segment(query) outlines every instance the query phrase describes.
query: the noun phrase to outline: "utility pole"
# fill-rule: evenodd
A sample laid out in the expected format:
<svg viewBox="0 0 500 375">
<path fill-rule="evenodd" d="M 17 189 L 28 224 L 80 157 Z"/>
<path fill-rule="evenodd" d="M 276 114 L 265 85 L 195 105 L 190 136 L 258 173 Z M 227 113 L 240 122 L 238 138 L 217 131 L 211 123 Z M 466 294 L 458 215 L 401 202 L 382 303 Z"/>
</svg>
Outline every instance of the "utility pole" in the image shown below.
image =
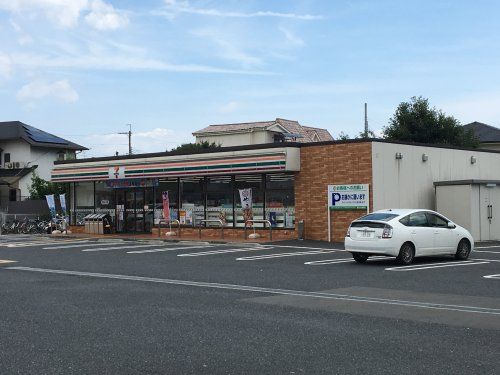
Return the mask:
<svg viewBox="0 0 500 375">
<path fill-rule="evenodd" d="M 132 155 L 132 148 L 131 141 L 132 135 L 131 124 L 126 124 L 126 126 L 129 126 L 129 131 L 127 132 L 119 132 L 118 134 L 128 135 L 128 142 L 129 150 L 128 154 L 131 155 Z"/>
<path fill-rule="evenodd" d="M 366 136 L 368 139 L 368 134 L 369 130 L 368 126 L 367 109 L 367 103 L 364 103 L 364 130 L 365 138 Z"/>
</svg>

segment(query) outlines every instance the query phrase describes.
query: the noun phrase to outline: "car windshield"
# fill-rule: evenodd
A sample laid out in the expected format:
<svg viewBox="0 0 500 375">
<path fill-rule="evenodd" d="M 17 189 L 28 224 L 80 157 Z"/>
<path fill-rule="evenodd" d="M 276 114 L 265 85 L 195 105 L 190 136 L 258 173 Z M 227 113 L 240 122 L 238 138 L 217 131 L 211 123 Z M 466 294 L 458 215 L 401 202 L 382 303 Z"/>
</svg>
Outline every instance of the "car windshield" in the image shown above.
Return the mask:
<svg viewBox="0 0 500 375">
<path fill-rule="evenodd" d="M 388 221 L 400 215 L 392 213 L 371 213 L 360 218 L 357 220 L 365 220 Z"/>
</svg>

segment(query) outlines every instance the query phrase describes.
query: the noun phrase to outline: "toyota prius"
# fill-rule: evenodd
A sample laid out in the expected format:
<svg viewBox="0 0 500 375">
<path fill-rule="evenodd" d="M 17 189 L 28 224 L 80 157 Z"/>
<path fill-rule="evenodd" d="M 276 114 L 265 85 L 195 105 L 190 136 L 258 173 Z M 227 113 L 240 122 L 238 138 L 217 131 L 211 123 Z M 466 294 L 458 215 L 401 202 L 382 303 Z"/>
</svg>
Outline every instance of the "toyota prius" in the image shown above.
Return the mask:
<svg viewBox="0 0 500 375">
<path fill-rule="evenodd" d="M 345 250 L 352 253 L 354 260 L 359 263 L 364 263 L 372 255 L 383 255 L 396 257 L 399 263 L 406 265 L 412 263 L 415 256 L 446 255 L 451 255 L 460 260 L 467 260 L 474 246 L 474 241 L 470 233 L 444 216 L 434 211 L 421 209 L 387 209 L 371 213 L 353 221 L 349 227 L 345 239 Z"/>
</svg>

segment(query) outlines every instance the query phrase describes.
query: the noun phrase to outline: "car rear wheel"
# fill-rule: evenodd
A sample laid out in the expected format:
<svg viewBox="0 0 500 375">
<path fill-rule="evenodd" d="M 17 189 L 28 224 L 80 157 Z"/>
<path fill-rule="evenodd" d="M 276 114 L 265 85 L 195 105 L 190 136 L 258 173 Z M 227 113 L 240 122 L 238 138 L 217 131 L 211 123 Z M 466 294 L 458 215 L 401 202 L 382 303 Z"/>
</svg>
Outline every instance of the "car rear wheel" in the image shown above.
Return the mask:
<svg viewBox="0 0 500 375">
<path fill-rule="evenodd" d="M 352 253 L 352 255 L 354 259 L 357 263 L 365 263 L 367 260 L 369 256 L 368 254 L 360 253 Z"/>
<path fill-rule="evenodd" d="M 471 250 L 471 246 L 468 240 L 462 239 L 459 243 L 455 255 L 455 259 L 460 260 L 464 260 L 468 259 Z"/>
<path fill-rule="evenodd" d="M 413 245 L 410 243 L 406 243 L 402 245 L 402 246 L 397 257 L 397 261 L 401 264 L 404 265 L 408 265 L 412 263 L 414 259 L 415 251 Z"/>
</svg>

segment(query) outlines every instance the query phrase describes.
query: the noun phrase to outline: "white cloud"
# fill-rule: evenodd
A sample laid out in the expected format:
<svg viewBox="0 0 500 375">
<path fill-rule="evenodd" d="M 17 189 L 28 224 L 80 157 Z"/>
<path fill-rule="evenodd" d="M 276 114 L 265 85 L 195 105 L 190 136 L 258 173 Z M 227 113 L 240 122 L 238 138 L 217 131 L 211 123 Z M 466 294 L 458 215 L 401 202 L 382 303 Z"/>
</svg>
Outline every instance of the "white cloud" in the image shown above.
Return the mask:
<svg viewBox="0 0 500 375">
<path fill-rule="evenodd" d="M 31 36 L 24 32 L 24 31 L 17 23 L 10 19 L 10 23 L 12 27 L 15 31 L 17 35 L 18 43 L 22 46 L 29 44 L 33 42 L 33 38 Z"/>
<path fill-rule="evenodd" d="M 234 101 L 231 101 L 219 107 L 219 112 L 224 113 L 231 113 L 235 111 L 241 107 L 239 103 Z"/>
<path fill-rule="evenodd" d="M 213 30 L 206 30 L 197 30 L 192 33 L 196 36 L 201 37 L 206 39 L 217 45 L 218 49 L 214 52 L 220 57 L 229 60 L 235 61 L 246 67 L 250 67 L 256 65 L 260 65 L 262 62 L 260 58 L 250 55 L 237 46 L 237 44 L 234 40 L 230 40 L 228 35 L 223 35 Z"/>
<path fill-rule="evenodd" d="M 132 144 L 133 152 L 137 153 L 160 152 L 173 148 L 183 143 L 194 142 L 193 136 L 190 133 L 166 128 L 156 128 L 144 131 L 135 131 L 133 125 L 132 130 Z M 78 142 L 91 149 L 90 151 L 86 152 L 86 157 L 95 156 L 114 155 L 117 151 L 122 155 L 128 153 L 128 139 L 126 135 L 116 134 L 94 134 L 79 138 Z"/>
<path fill-rule="evenodd" d="M 48 97 L 53 97 L 64 102 L 76 102 L 79 98 L 78 93 L 73 89 L 67 80 L 60 80 L 51 83 L 43 80 L 36 80 L 25 85 L 18 91 L 16 96 L 19 101 L 27 102 Z"/>
<path fill-rule="evenodd" d="M 24 13 L 31 15 L 36 15 L 41 13 L 51 21 L 60 27 L 73 27 L 77 24 L 80 13 L 88 7 L 88 0 L 0 0 L 0 9 L 10 11 L 17 14 Z"/>
<path fill-rule="evenodd" d="M 11 74 L 12 68 L 12 64 L 11 59 L 7 55 L 0 53 L 0 77 L 7 78 L 9 78 Z"/>
<path fill-rule="evenodd" d="M 303 46 L 305 44 L 304 41 L 290 30 L 283 27 L 280 27 L 279 29 L 284 35 L 288 43 L 299 46 Z"/>
<path fill-rule="evenodd" d="M 78 23 L 81 15 L 86 13 L 85 20 L 90 26 L 100 30 L 105 30 L 114 29 L 128 25 L 128 18 L 124 12 L 115 9 L 112 5 L 101 0 L 6 0 L 0 0 L 0 10 L 5 10 L 17 14 L 25 14 L 31 17 L 41 15 L 52 21 L 56 27 L 69 28 L 75 27 Z"/>
<path fill-rule="evenodd" d="M 245 12 L 222 11 L 214 8 L 201 8 L 192 6 L 187 0 L 180 1 L 174 0 L 164 0 L 165 8 L 154 13 L 156 14 L 165 16 L 168 18 L 174 18 L 177 14 L 182 13 L 194 14 L 206 16 L 226 17 L 233 18 L 245 18 L 268 17 L 283 18 L 303 20 L 316 20 L 324 18 L 320 15 L 299 14 L 293 13 L 287 13 L 267 11 Z"/>
<path fill-rule="evenodd" d="M 94 0 L 91 4 L 91 11 L 85 18 L 86 22 L 91 26 L 99 30 L 112 30 L 117 29 L 123 27 L 127 25 L 129 21 L 127 16 L 125 13 L 117 11 L 112 5 L 106 3 L 101 0 Z"/>
<path fill-rule="evenodd" d="M 228 69 L 196 64 L 171 64 L 160 60 L 126 55 L 119 55 L 108 52 L 104 53 L 92 53 L 88 54 L 82 53 L 77 56 L 68 55 L 58 56 L 52 56 L 27 53 L 18 53 L 9 55 L 13 65 L 31 68 L 60 68 L 98 70 L 129 71 L 147 70 L 160 71 L 183 72 L 210 73 L 238 74 L 261 75 L 267 75 L 271 74 L 267 72 L 232 69 Z"/>
</svg>

